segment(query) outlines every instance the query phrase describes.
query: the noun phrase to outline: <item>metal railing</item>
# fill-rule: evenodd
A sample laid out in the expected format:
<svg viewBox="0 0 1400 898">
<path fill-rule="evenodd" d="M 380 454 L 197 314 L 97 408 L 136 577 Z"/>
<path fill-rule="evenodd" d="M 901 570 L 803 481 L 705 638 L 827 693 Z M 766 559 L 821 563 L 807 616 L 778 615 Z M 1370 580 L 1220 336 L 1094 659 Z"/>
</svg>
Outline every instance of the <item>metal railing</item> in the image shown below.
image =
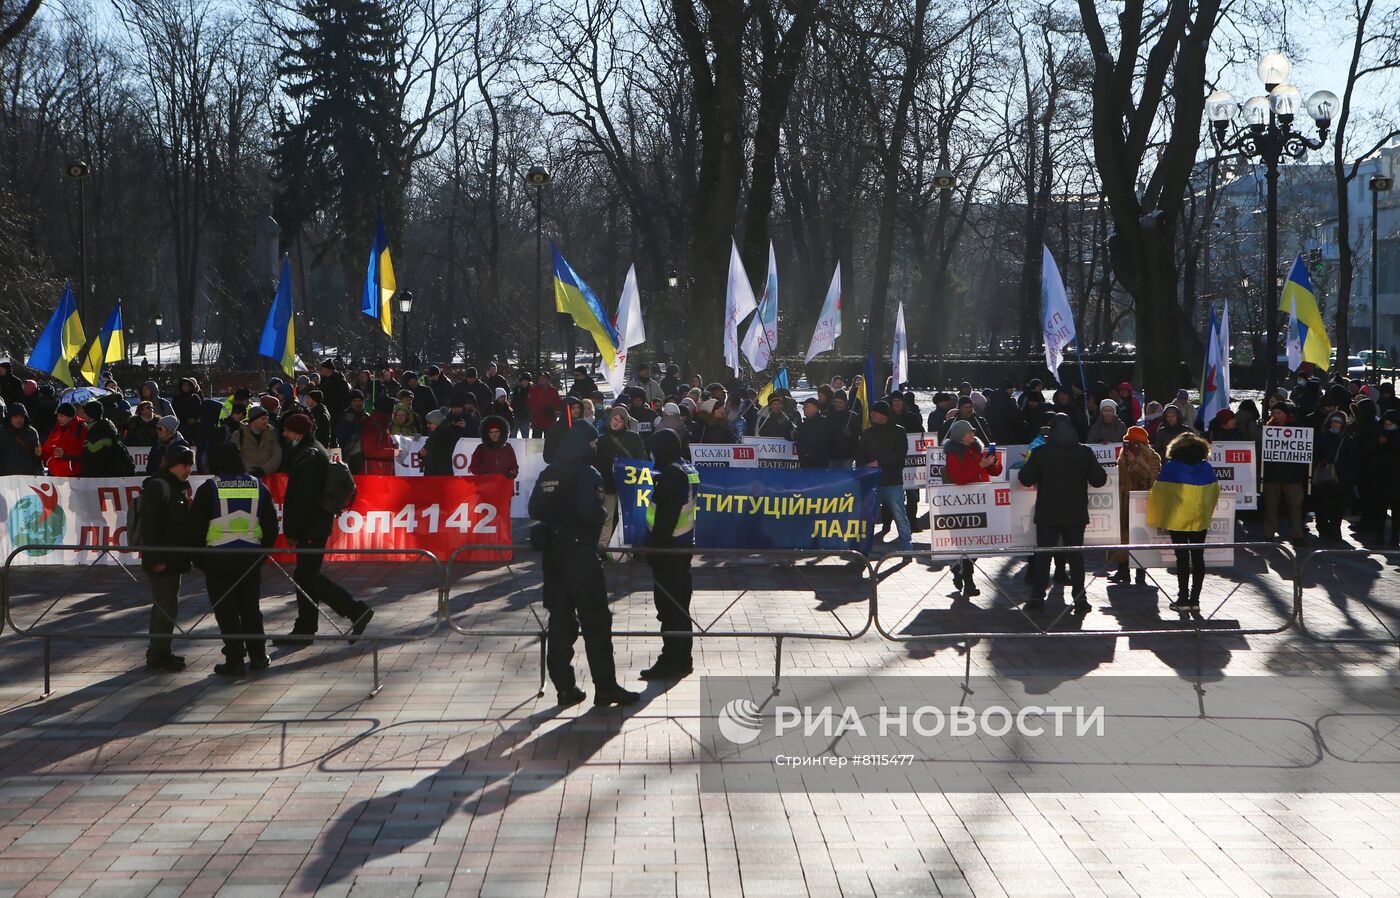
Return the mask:
<svg viewBox="0 0 1400 898">
<path fill-rule="evenodd" d="M 1400 645 L 1400 625 L 1388 625 L 1368 596 L 1359 599 L 1387 635 L 1351 637 L 1319 635 L 1309 624 L 1304 584 L 1310 572 L 1331 559 L 1379 557 L 1400 564 L 1400 551 L 1379 552 L 1362 549 L 1320 549 L 1299 556 L 1286 543 L 1242 542 L 1191 546 L 1208 551 L 1225 550 L 1277 557 L 1279 574 L 1293 577 L 1286 596 L 1277 596 L 1287 615 L 1267 626 L 1215 626 L 1211 624 L 1249 578 L 1238 566 L 1207 569 L 1207 581 L 1234 580 L 1236 585 L 1210 610 L 1162 626 L 1110 628 L 1058 627 L 1072 613 L 1069 608 L 1028 615 L 1021 601 L 1002 604 L 1020 628 L 955 628 L 933 632 L 899 632 L 900 621 L 882 615 L 879 584 L 895 564 L 947 565 L 966 560 L 1002 560 L 1048 554 L 1135 552 L 1172 553 L 1177 547 L 1167 543 L 968 551 L 924 550 L 894 554 L 873 560 L 856 551 L 611 547 L 606 550 L 613 557 L 701 557 L 715 562 L 696 569 L 698 576 L 713 571 L 747 573 L 747 569 L 786 570 L 812 584 L 813 572 L 846 572 L 866 582 L 859 592 L 840 601 L 839 608 L 866 608 L 858 620 L 851 622 L 832 612 L 842 632 L 791 629 L 718 629 L 716 625 L 738 606 L 748 587 L 705 624 L 688 612 L 692 630 L 614 629 L 614 637 L 655 639 L 661 636 L 774 640 L 773 686 L 776 693 L 782 671 L 784 642 L 790 640 L 853 642 L 873 630 L 885 641 L 895 643 L 972 643 L 979 640 L 1151 637 L 1193 637 L 1199 662 L 1202 640 L 1209 637 L 1273 636 L 1296 628 L 1302 637 L 1323 644 Z M 267 556 L 267 569 L 281 571 L 299 597 L 310 598 L 279 559 L 307 554 L 370 560 L 388 557 L 430 560 L 437 602 L 412 633 L 388 634 L 373 630 L 358 636 L 346 629 L 310 636 L 307 642 L 368 642 L 373 656 L 373 698 L 381 689 L 379 645 L 420 642 L 443 630 L 473 638 L 539 639 L 540 695 L 545 693 L 549 629 L 535 594 L 543 587 L 533 576 L 541 555 L 529 545 L 462 545 L 444 560 L 421 549 L 227 549 L 35 544 L 17 547 L 6 557 L 0 575 L 0 628 L 10 627 L 14 637 L 43 640 L 43 697 L 50 696 L 53 640 L 176 640 L 271 639 L 267 634 L 226 634 L 198 629 L 225 595 L 211 601 L 210 610 L 186 628 L 173 621 L 172 633 L 94 631 L 42 625 L 71 590 L 52 599 L 33 620 L 17 621 L 13 587 L 16 570 L 15 559 L 27 551 L 87 553 L 96 555 L 76 576 L 109 556 L 117 560 L 141 552 Z M 493 584 L 471 583 L 470 576 L 502 572 L 511 579 L 511 589 L 528 597 L 522 604 L 531 616 L 530 626 L 477 626 L 452 609 L 453 596 L 484 594 Z M 1004 596 L 974 606 L 984 612 L 996 610 Z M 471 566 L 466 592 L 459 590 L 459 574 Z M 653 601 L 680 603 L 663 590 Z M 931 585 L 934 589 L 949 572 L 941 571 Z M 697 581 L 695 594 L 711 591 Z M 317 603 L 317 613 L 337 624 Z M 990 589 L 999 589 L 995 581 L 982 582 Z M 920 598 L 904 616 L 919 609 Z"/>
<path fill-rule="evenodd" d="M 266 558 L 268 566 L 280 572 L 292 585 L 296 598 L 310 601 L 319 615 L 330 623 L 335 632 L 310 634 L 300 638 L 306 643 L 343 641 L 350 645 L 362 639 L 370 645 L 373 658 L 373 687 L 368 696 L 377 695 L 382 688 L 379 660 L 380 643 L 398 644 L 422 641 L 435 633 L 442 623 L 439 615 L 444 579 L 442 561 L 427 550 L 408 548 L 383 549 L 367 548 L 230 548 L 97 545 L 67 544 L 57 545 L 26 544 L 11 551 L 0 568 L 0 604 L 3 608 L 3 619 L 18 638 L 34 638 L 43 640 L 43 698 L 51 694 L 52 640 L 136 641 L 158 639 L 202 641 L 245 640 L 265 641 L 278 638 L 275 634 L 253 634 L 200 632 L 196 629 L 250 572 L 246 570 L 224 594 L 211 601 L 209 608 L 190 628 L 181 627 L 178 620 L 171 619 L 172 633 L 81 631 L 40 629 L 40 624 L 69 593 L 65 592 L 54 598 L 34 620 L 25 626 L 15 621 L 12 594 L 14 559 L 26 552 L 80 552 L 97 555 L 82 569 L 86 572 L 110 555 L 120 563 L 120 556 L 144 552 L 158 552 L 164 555 L 260 556 Z M 433 578 L 438 599 L 431 616 L 431 626 L 424 632 L 411 635 L 372 633 L 356 634 L 342 627 L 308 594 L 279 560 L 279 556 L 302 556 L 306 555 L 367 557 L 406 556 L 430 560 L 436 569 Z"/>
<path fill-rule="evenodd" d="M 853 641 L 860 638 L 871 629 L 875 618 L 875 577 L 869 558 L 853 550 L 723 549 L 688 548 L 656 549 L 641 547 L 607 547 L 607 554 L 643 560 L 648 557 L 703 557 L 724 559 L 720 569 L 740 568 L 746 566 L 772 567 L 776 563 L 800 574 L 823 565 L 798 565 L 801 560 L 829 561 L 840 558 L 866 572 L 870 592 L 860 600 L 843 602 L 843 606 L 865 603 L 866 613 L 858 628 L 853 630 L 841 622 L 844 632 L 838 633 L 795 630 L 716 630 L 714 625 L 738 604 L 738 598 L 707 624 L 698 623 L 682 605 L 662 587 L 661 601 L 671 602 L 691 620 L 693 630 L 682 631 L 613 629 L 612 636 L 627 638 L 660 638 L 669 637 L 759 639 L 774 639 L 774 689 L 776 693 L 781 673 L 784 640 Z M 461 553 L 500 550 L 500 546 L 468 545 L 457 548 L 446 560 L 442 616 L 451 630 L 465 636 L 488 638 L 538 638 L 540 642 L 540 695 L 544 694 L 548 645 L 548 625 L 531 605 L 530 610 L 536 626 L 531 629 L 474 628 L 461 625 L 453 616 L 448 605 L 454 580 L 453 571 Z M 531 546 L 509 546 L 513 558 L 506 562 L 507 569 L 514 578 L 515 554 L 522 553 L 531 558 L 538 558 L 540 553 Z"/>
<path fill-rule="evenodd" d="M 1321 549 L 1306 554 L 1298 560 L 1294 581 L 1299 600 L 1299 612 L 1298 625 L 1300 633 L 1309 639 L 1322 644 L 1345 645 L 1394 645 L 1400 649 L 1400 627 L 1389 626 L 1376 611 L 1374 598 L 1360 594 L 1355 597 L 1386 633 L 1387 637 L 1373 636 L 1325 636 L 1317 634 L 1309 627 L 1302 600 L 1310 568 L 1327 559 L 1354 559 L 1381 558 L 1392 564 L 1400 564 L 1400 550 L 1336 549 Z M 1383 582 L 1382 576 L 1377 575 L 1373 581 L 1377 584 Z"/>
</svg>

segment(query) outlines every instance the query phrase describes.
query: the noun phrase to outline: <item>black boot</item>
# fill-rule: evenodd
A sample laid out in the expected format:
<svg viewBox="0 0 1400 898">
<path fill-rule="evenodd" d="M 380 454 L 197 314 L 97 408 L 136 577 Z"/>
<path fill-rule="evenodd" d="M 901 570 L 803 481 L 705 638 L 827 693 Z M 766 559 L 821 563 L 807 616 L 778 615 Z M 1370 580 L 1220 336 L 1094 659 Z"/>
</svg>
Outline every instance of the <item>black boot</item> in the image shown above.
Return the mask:
<svg viewBox="0 0 1400 898">
<path fill-rule="evenodd" d="M 979 596 L 981 593 L 980 589 L 976 586 L 973 579 L 974 569 L 970 566 L 965 569 L 963 576 L 963 587 L 962 592 L 964 597 L 969 598 Z"/>
<path fill-rule="evenodd" d="M 1145 568 L 1138 568 L 1136 571 L 1135 585 L 1139 587 L 1145 587 L 1148 585 L 1147 578 L 1147 572 Z"/>
<path fill-rule="evenodd" d="M 1128 563 L 1126 561 L 1121 563 L 1116 572 L 1110 575 L 1107 579 L 1112 583 L 1125 585 L 1130 582 L 1131 576 Z"/>
</svg>

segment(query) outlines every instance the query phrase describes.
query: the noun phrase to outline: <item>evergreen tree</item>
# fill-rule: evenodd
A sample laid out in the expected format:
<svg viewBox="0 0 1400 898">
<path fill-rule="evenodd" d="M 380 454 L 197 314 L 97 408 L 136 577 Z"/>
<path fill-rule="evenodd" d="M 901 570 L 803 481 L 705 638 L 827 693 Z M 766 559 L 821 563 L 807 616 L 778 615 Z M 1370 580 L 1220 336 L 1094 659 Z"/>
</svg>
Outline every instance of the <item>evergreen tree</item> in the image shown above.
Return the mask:
<svg viewBox="0 0 1400 898">
<path fill-rule="evenodd" d="M 286 96 L 295 104 L 295 113 L 279 115 L 273 150 L 277 195 L 277 217 L 289 242 L 313 224 L 340 256 L 348 292 L 358 290 L 377 212 L 382 209 L 392 241 L 398 233 L 409 162 L 402 142 L 405 130 L 395 82 L 397 52 L 404 39 L 402 22 L 393 7 L 378 0 L 299 0 L 299 21 L 283 29 L 277 69 Z"/>
</svg>

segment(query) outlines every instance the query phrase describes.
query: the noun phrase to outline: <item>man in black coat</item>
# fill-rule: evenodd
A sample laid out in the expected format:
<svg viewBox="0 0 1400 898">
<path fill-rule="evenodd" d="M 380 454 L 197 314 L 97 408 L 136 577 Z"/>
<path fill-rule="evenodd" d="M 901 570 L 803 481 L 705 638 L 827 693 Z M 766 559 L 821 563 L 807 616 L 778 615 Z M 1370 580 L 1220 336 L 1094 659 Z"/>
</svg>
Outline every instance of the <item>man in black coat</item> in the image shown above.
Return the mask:
<svg viewBox="0 0 1400 898">
<path fill-rule="evenodd" d="M 435 399 L 434 408 L 446 408 L 451 400 L 454 384 L 439 366 L 433 365 L 427 369 L 426 385 L 433 392 Z"/>
<path fill-rule="evenodd" d="M 193 451 L 185 444 L 168 449 L 162 458 L 160 471 L 143 481 L 137 534 L 128 534 L 128 545 L 174 549 L 187 548 L 197 545 L 190 528 L 190 505 L 187 490 L 187 482 L 195 462 Z M 193 556 L 190 552 L 164 551 L 143 551 L 141 563 L 151 582 L 152 606 L 148 630 L 152 635 L 146 654 L 147 669 L 177 673 L 185 668 L 184 659 L 171 653 L 171 638 L 178 613 L 178 600 L 181 576 L 191 569 Z"/>
<path fill-rule="evenodd" d="M 848 407 L 848 398 L 844 390 L 838 390 L 833 394 L 832 407 L 828 414 L 831 441 L 829 450 L 830 468 L 849 469 L 854 466 L 853 460 L 860 435 L 862 423 L 861 417 Z"/>
<path fill-rule="evenodd" d="M 1053 415 L 1048 439 L 1028 456 L 1019 474 L 1020 483 L 1037 488 L 1034 516 L 1037 548 L 1083 545 L 1085 529 L 1089 521 L 1087 493 L 1090 487 L 1102 487 L 1107 481 L 1107 474 L 1090 448 L 1079 443 L 1077 434 L 1067 415 Z M 1041 611 L 1045 605 L 1051 553 L 1040 551 L 1034 555 L 1030 574 L 1031 598 L 1026 604 L 1027 611 Z M 1070 552 L 1068 556 L 1075 611 L 1082 613 L 1090 609 L 1085 590 L 1085 565 L 1083 552 Z"/>
<path fill-rule="evenodd" d="M 815 397 L 808 397 L 802 404 L 803 418 L 794 430 L 794 440 L 800 469 L 824 469 L 830 467 L 830 449 L 831 445 L 830 418 L 821 414 L 819 400 Z"/>
<path fill-rule="evenodd" d="M 39 450 L 42 442 L 36 429 L 30 425 L 26 405 L 15 401 L 6 408 L 6 423 L 0 430 L 0 476 L 9 475 L 40 476 L 43 471 Z"/>
<path fill-rule="evenodd" d="M 12 363 L 7 360 L 0 362 L 0 399 L 6 405 L 23 402 L 25 398 L 23 390 L 23 381 L 12 372 Z"/>
<path fill-rule="evenodd" d="M 283 533 L 290 548 L 324 549 L 332 533 L 336 513 L 326 509 L 323 500 L 330 461 L 326 450 L 310 436 L 314 425 L 305 414 L 293 414 L 284 421 L 283 429 L 288 445 L 283 464 L 288 476 L 284 500 Z M 323 553 L 297 554 L 293 578 L 297 588 L 298 615 L 290 635 L 273 640 L 274 646 L 300 646 L 309 644 L 318 627 L 318 604 L 324 604 L 351 623 L 352 632 L 356 637 L 363 633 L 375 612 L 322 573 Z"/>
<path fill-rule="evenodd" d="M 467 396 L 472 396 L 476 409 L 484 411 L 491 408 L 494 400 L 494 390 L 488 387 L 479 379 L 477 369 L 469 366 L 464 373 L 463 380 L 453 387 L 450 405 L 462 404 Z"/>
<path fill-rule="evenodd" d="M 591 463 L 597 449 L 597 432 L 590 421 L 576 420 L 560 442 L 555 460 L 540 474 L 529 501 L 529 514 L 543 527 L 543 602 L 548 613 L 547 668 L 562 707 L 582 702 L 587 695 L 578 688 L 572 664 L 575 642 L 581 631 L 595 692 L 594 706 L 633 704 L 641 697 L 617 684 L 611 629 L 612 616 L 607 603 L 607 587 L 597 546 L 605 516 L 603 480 Z"/>
<path fill-rule="evenodd" d="M 856 454 L 856 467 L 878 468 L 880 472 L 879 498 L 881 506 L 888 511 L 895 524 L 898 535 L 897 551 L 907 552 L 912 550 L 912 532 L 905 505 L 903 470 L 908 450 L 907 431 L 890 420 L 891 412 L 889 404 L 883 401 L 873 403 L 870 410 L 871 426 L 860 434 Z"/>
<path fill-rule="evenodd" d="M 990 432 L 991 442 L 1006 444 L 1015 443 L 1021 438 L 1023 419 L 1014 397 L 1014 382 L 1005 378 L 996 389 L 988 393 L 984 416 Z"/>
<path fill-rule="evenodd" d="M 349 405 L 350 386 L 343 375 L 335 369 L 333 360 L 327 358 L 320 365 L 321 380 L 319 388 L 324 398 L 324 403 L 331 421 L 338 421 Z"/>
<path fill-rule="evenodd" d="M 499 365 L 497 361 L 493 360 L 487 364 L 483 381 L 487 387 L 491 390 L 493 395 L 497 389 L 503 389 L 509 392 L 510 385 L 506 377 L 500 373 Z"/>
</svg>

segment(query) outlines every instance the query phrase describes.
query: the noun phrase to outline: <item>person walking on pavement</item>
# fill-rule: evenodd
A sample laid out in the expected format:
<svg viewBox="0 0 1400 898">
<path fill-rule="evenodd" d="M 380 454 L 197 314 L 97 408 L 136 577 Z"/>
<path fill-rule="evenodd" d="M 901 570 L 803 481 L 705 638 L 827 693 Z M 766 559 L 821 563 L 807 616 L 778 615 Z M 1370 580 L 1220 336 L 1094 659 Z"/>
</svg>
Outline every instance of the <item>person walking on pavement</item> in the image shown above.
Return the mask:
<svg viewBox="0 0 1400 898">
<path fill-rule="evenodd" d="M 326 450 L 310 436 L 313 426 L 310 418 L 303 414 L 293 414 L 282 425 L 289 446 L 284 456 L 284 468 L 288 475 L 284 500 L 283 529 L 287 544 L 292 548 L 324 549 L 331 535 L 338 510 L 328 509 L 326 499 L 330 462 Z M 319 551 L 297 555 L 293 578 L 297 588 L 297 618 L 290 635 L 272 640 L 275 647 L 309 645 L 318 628 L 318 604 L 323 604 L 350 622 L 353 637 L 363 635 L 375 612 L 321 572 L 325 555 Z"/>
<path fill-rule="evenodd" d="M 1037 487 L 1034 515 L 1037 548 L 1042 549 L 1062 545 L 1068 547 L 1082 546 L 1088 521 L 1088 488 L 1105 486 L 1107 474 L 1089 446 L 1081 445 L 1069 417 L 1057 415 L 1052 418 L 1048 440 L 1028 456 L 1018 476 L 1023 486 Z M 1052 553 L 1039 551 L 1033 556 L 1030 580 L 1031 596 L 1025 606 L 1027 611 L 1038 612 L 1044 608 Z M 1090 609 L 1085 589 L 1084 554 L 1070 551 L 1068 560 L 1074 608 L 1080 614 Z"/>
<path fill-rule="evenodd" d="M 191 510 L 191 532 L 209 548 L 242 550 L 273 547 L 280 532 L 275 507 L 269 491 L 246 469 L 239 448 L 231 442 L 212 446 L 208 454 L 212 478 L 196 489 Z M 194 562 L 204 572 L 209 599 L 224 642 L 224 663 L 213 666 L 215 675 L 236 677 L 265 669 L 269 664 L 263 632 L 263 620 L 260 608 L 260 571 L 266 556 L 238 551 L 230 554 L 201 553 Z"/>
<path fill-rule="evenodd" d="M 578 686 L 572 664 L 575 640 L 582 634 L 595 691 L 594 706 L 635 704 L 641 695 L 624 689 L 617 683 L 611 630 L 612 616 L 607 603 L 607 588 L 598 547 L 600 532 L 606 516 L 602 478 L 590 463 L 597 450 L 597 430 L 590 421 L 577 420 L 561 442 L 556 457 L 540 475 L 531 494 L 528 508 L 530 517 L 539 522 L 531 535 L 532 544 L 543 553 L 543 602 L 548 613 L 547 668 L 561 707 L 581 703 L 587 696 Z"/>
<path fill-rule="evenodd" d="M 681 441 L 673 431 L 663 430 L 653 434 L 650 448 L 658 473 L 647 512 L 648 526 L 647 548 L 660 550 L 689 549 L 694 546 L 695 512 L 700 478 L 695 468 L 683 458 Z M 690 633 L 693 628 L 690 610 L 693 589 L 691 553 L 661 552 L 644 556 L 652 570 L 654 585 L 653 596 L 662 633 Z M 692 636 L 662 635 L 662 652 L 656 662 L 639 675 L 644 679 L 679 679 L 693 672 Z"/>
<path fill-rule="evenodd" d="M 1175 438 L 1167 447 L 1167 460 L 1148 495 L 1147 526 L 1168 531 L 1173 544 L 1198 548 L 1179 548 L 1175 551 L 1179 598 L 1168 606 L 1176 612 L 1197 612 L 1205 573 L 1204 544 L 1220 493 L 1215 471 L 1209 461 L 1212 446 L 1194 433 L 1184 433 Z"/>
<path fill-rule="evenodd" d="M 999 456 L 980 441 L 972 419 L 958 418 L 950 427 L 943 448 L 945 463 L 944 482 L 961 485 L 989 482 L 992 476 L 999 476 L 1002 472 L 1002 466 Z M 964 598 L 971 598 L 981 594 L 974 581 L 975 561 L 970 558 L 953 563 L 953 575 L 955 587 Z"/>
<path fill-rule="evenodd" d="M 857 467 L 878 468 L 880 472 L 879 500 L 881 506 L 888 510 L 895 524 L 898 536 L 897 552 L 912 552 L 912 538 L 911 527 L 905 508 L 903 470 L 908 448 L 907 434 L 903 428 L 890 421 L 891 409 L 887 402 L 877 401 L 870 408 L 871 426 L 861 433 L 858 440 L 855 459 Z"/>
<path fill-rule="evenodd" d="M 171 638 L 178 613 L 178 601 L 181 577 L 191 569 L 192 553 L 180 551 L 163 552 L 159 549 L 182 549 L 195 545 L 190 535 L 190 510 L 187 482 L 195 462 L 194 453 L 186 444 L 168 450 L 162 458 L 161 471 L 143 481 L 136 535 L 128 534 L 129 544 L 155 549 L 142 552 L 141 563 L 150 580 L 152 599 L 149 629 L 151 636 L 146 655 L 146 669 L 167 672 L 179 672 L 185 668 L 185 660 L 171 652 Z"/>
</svg>

